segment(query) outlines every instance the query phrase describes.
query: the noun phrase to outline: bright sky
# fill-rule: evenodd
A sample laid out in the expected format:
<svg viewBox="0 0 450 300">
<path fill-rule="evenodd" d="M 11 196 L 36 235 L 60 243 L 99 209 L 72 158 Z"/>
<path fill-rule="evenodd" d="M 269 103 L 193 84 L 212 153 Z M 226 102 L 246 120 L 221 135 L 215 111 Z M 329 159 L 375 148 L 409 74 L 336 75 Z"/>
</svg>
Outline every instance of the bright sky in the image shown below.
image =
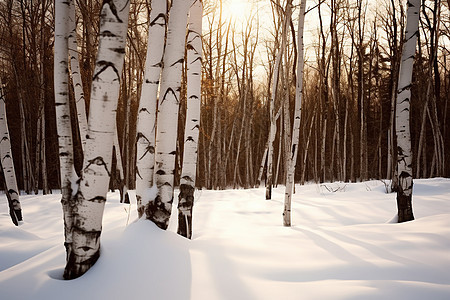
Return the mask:
<svg viewBox="0 0 450 300">
<path fill-rule="evenodd" d="M 232 19 L 232 20 L 237 22 L 238 23 L 242 23 L 246 22 L 250 15 L 252 11 L 252 4 L 247 0 L 224 0 L 223 3 L 223 14 L 225 19 Z"/>
</svg>

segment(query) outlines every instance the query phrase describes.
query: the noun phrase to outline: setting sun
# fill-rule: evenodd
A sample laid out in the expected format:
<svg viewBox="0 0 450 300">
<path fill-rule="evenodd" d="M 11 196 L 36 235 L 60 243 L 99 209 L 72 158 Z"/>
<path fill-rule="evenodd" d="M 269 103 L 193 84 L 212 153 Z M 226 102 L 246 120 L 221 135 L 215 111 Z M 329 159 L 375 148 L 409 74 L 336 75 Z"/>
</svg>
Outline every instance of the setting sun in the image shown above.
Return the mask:
<svg viewBox="0 0 450 300">
<path fill-rule="evenodd" d="M 223 0 L 223 12 L 224 18 L 234 22 L 240 23 L 247 22 L 252 14 L 253 9 L 252 3 L 247 0 Z"/>
</svg>

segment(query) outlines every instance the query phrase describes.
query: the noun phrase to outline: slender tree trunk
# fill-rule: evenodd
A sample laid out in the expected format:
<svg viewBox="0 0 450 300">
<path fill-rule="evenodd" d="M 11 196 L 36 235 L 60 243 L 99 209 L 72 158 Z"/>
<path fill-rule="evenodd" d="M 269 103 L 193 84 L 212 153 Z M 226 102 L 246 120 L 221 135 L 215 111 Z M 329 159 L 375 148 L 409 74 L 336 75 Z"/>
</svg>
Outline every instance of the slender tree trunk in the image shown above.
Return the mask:
<svg viewBox="0 0 450 300">
<path fill-rule="evenodd" d="M 202 1 L 197 0 L 190 9 L 187 40 L 187 109 L 184 144 L 183 163 L 182 172 L 180 182 L 180 188 L 178 210 L 178 234 L 190 239 L 192 236 L 192 213 L 194 202 L 194 193 L 196 180 L 198 141 L 200 121 L 201 87 L 202 47 Z"/>
<path fill-rule="evenodd" d="M 82 173 L 76 198 L 76 210 L 74 210 L 74 219 L 72 237 L 73 246 L 64 273 L 64 278 L 71 279 L 81 276 L 96 262 L 100 254 L 100 237 L 102 226 L 102 218 L 109 184 L 117 104 L 118 100 L 125 49 L 128 19 L 129 5 L 129 0 L 110 0 L 103 2 L 100 15 L 99 45 L 93 79 L 90 103 L 87 138 Z"/>
<path fill-rule="evenodd" d="M 303 159 L 303 166 L 301 180 L 301 184 L 304 184 L 305 180 L 306 166 L 307 159 L 309 146 L 310 142 L 311 133 L 312 133 L 313 126 L 315 119 L 316 114 L 313 114 L 311 122 L 309 129 L 305 147 Z"/>
<path fill-rule="evenodd" d="M 303 54 L 304 50 L 303 39 L 304 24 L 306 0 L 301 0 L 300 7 L 298 29 L 298 36 L 297 40 L 298 44 L 297 70 L 296 85 L 296 94 L 294 116 L 294 121 L 292 133 L 292 139 L 288 161 L 288 166 L 286 182 L 285 197 L 283 217 L 283 222 L 284 226 L 291 226 L 291 200 L 293 187 L 295 183 L 294 179 L 300 135 L 300 130 L 302 102 L 303 83 L 304 61 Z M 306 148 L 304 152 L 308 152 Z"/>
<path fill-rule="evenodd" d="M 65 243 L 67 259 L 72 255 L 73 245 L 74 205 L 72 194 L 72 176 L 74 176 L 72 127 L 71 123 L 69 97 L 68 47 L 69 21 L 70 4 L 71 6 L 73 1 L 59 0 L 55 2 L 55 36 L 54 75 L 55 103 L 56 117 L 59 151 L 61 190 L 62 196 L 61 200 L 63 211 L 64 226 L 65 234 Z"/>
<path fill-rule="evenodd" d="M 164 42 L 166 33 L 167 9 L 167 0 L 154 0 L 152 3 L 152 9 L 150 15 L 150 19 L 147 52 L 144 79 L 138 112 L 137 131 L 136 182 L 136 192 L 138 216 L 141 217 L 144 213 L 146 205 L 153 199 L 149 199 L 147 190 L 153 186 L 155 150 L 156 126 L 156 121 L 157 99 L 164 53 Z"/>
<path fill-rule="evenodd" d="M 397 156 L 397 160 L 398 180 L 399 184 L 397 193 L 398 223 L 402 222 L 409 221 L 414 219 L 412 207 L 412 190 L 413 186 L 412 165 L 412 157 L 410 131 L 410 104 L 413 67 L 418 30 L 420 4 L 421 0 L 408 0 L 407 19 L 405 39 L 403 46 L 402 58 L 400 66 L 396 115 L 396 131 L 398 147 Z"/>
<path fill-rule="evenodd" d="M 266 143 L 264 150 L 265 148 L 265 150 L 261 159 L 261 162 L 258 174 L 258 178 L 256 184 L 258 186 L 262 185 L 261 184 L 262 177 L 265 164 L 266 164 L 267 158 L 269 139 Z"/>
<path fill-rule="evenodd" d="M 2 83 L 0 79 L 0 138 L 1 136 L 0 145 L 0 165 L 2 174 L 5 181 L 5 191 L 8 201 L 9 209 L 9 213 L 13 223 L 18 227 L 19 222 L 23 221 L 21 206 L 19 200 L 19 193 L 14 166 L 9 133 L 7 121 L 5 97 Z"/>
<path fill-rule="evenodd" d="M 169 222 L 173 200 L 175 160 L 177 153 L 176 147 L 177 135 L 177 127 L 178 113 L 180 98 L 182 71 L 184 61 L 185 37 L 187 23 L 188 13 L 192 0 L 173 0 L 169 16 L 168 29 L 165 52 L 164 54 L 157 122 L 155 161 L 155 167 L 156 171 L 154 180 L 158 189 L 158 193 L 154 201 L 151 201 L 145 211 L 146 217 L 152 221 L 159 227 L 163 229 L 167 228 Z"/>
<path fill-rule="evenodd" d="M 281 40 L 281 46 L 277 54 L 273 74 L 272 86 L 272 90 L 269 104 L 270 124 L 269 137 L 268 160 L 267 166 L 266 185 L 266 200 L 271 199 L 273 182 L 273 157 L 274 153 L 273 148 L 273 143 L 275 139 L 276 131 L 276 119 L 274 114 L 275 108 L 275 99 L 277 95 L 278 89 L 279 74 L 281 70 L 282 59 L 285 49 L 287 41 L 288 27 L 290 23 L 291 12 L 292 6 L 291 0 L 288 0 L 286 4 L 286 10 L 285 14 Z"/>
<path fill-rule="evenodd" d="M 84 94 L 80 71 L 78 49 L 77 43 L 76 20 L 75 3 L 70 0 L 70 8 L 68 23 L 69 21 L 69 31 L 68 42 L 69 52 L 68 52 L 70 64 L 71 76 L 73 84 L 76 107 L 78 120 L 78 124 L 81 143 L 83 152 L 85 147 L 86 142 L 87 128 L 87 117 Z"/>
</svg>

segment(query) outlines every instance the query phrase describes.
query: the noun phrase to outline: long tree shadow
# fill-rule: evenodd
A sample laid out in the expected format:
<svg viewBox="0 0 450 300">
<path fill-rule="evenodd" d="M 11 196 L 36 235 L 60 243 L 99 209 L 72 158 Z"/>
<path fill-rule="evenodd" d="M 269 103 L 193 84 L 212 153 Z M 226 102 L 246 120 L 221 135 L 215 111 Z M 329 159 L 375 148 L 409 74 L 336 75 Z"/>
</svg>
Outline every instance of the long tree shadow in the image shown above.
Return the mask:
<svg viewBox="0 0 450 300">
<path fill-rule="evenodd" d="M 225 252 L 225 247 L 219 242 L 215 243 L 211 241 L 205 242 L 194 240 L 191 249 L 197 252 L 196 255 L 201 255 L 208 267 L 208 280 L 214 284 L 215 295 L 207 295 L 206 299 L 254 299 L 258 299 L 245 284 L 240 274 L 241 274 L 238 268 L 232 260 Z M 207 274 L 202 274 L 199 276 L 204 276 Z"/>
</svg>

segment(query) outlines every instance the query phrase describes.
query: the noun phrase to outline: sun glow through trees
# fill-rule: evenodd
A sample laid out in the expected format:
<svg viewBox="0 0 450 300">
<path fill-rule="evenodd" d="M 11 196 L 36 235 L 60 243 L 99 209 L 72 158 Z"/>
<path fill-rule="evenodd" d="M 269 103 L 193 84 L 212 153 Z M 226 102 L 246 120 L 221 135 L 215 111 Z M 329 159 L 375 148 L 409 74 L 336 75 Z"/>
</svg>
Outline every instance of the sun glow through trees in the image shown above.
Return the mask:
<svg viewBox="0 0 450 300">
<path fill-rule="evenodd" d="M 224 19 L 228 20 L 231 22 L 238 24 L 240 23 L 243 24 L 248 22 L 254 12 L 253 11 L 253 7 L 251 2 L 247 0 L 223 0 L 223 15 Z"/>
</svg>

